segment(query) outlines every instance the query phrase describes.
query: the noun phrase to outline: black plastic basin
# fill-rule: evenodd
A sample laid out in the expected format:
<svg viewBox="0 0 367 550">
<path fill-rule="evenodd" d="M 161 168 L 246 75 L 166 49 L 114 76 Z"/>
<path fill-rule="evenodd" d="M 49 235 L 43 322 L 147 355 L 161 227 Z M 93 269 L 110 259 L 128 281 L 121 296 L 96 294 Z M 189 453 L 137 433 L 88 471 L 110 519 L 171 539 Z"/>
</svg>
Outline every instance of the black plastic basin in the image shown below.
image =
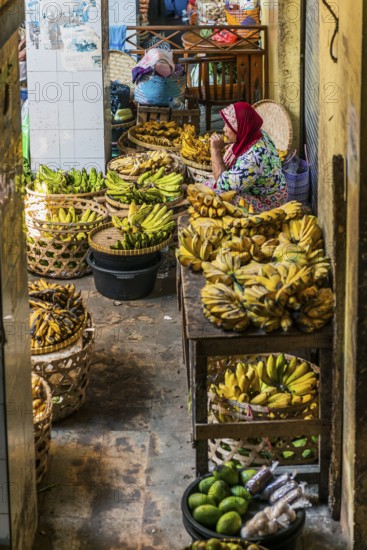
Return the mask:
<svg viewBox="0 0 367 550">
<path fill-rule="evenodd" d="M 264 537 L 248 538 L 250 542 L 255 542 L 271 550 L 296 550 L 297 541 L 303 530 L 306 515 L 304 510 L 298 510 L 296 520 L 286 528 L 282 528 L 275 534 Z M 206 528 L 196 521 L 192 516 L 187 504 L 188 498 L 192 493 L 198 492 L 198 485 L 202 478 L 211 476 L 213 474 L 208 474 L 199 478 L 188 486 L 183 495 L 181 502 L 181 506 L 183 517 L 183 525 L 190 536 L 195 540 L 207 540 L 211 538 L 226 539 L 229 535 L 222 535 Z M 257 511 L 265 507 L 268 504 L 259 503 L 258 499 L 253 499 L 252 504 L 253 507 L 258 507 Z M 240 537 L 231 536 L 232 539 L 242 540 Z"/>
<path fill-rule="evenodd" d="M 145 254 L 141 254 L 129 256 L 117 255 L 109 254 L 93 250 L 93 257 L 96 266 L 112 270 L 120 271 L 121 270 L 133 270 L 148 267 L 155 265 L 159 257 L 160 252 L 156 252 Z"/>
<path fill-rule="evenodd" d="M 93 271 L 94 280 L 97 291 L 104 296 L 110 298 L 117 300 L 134 300 L 145 297 L 152 292 L 157 276 L 157 272 L 162 262 L 162 258 L 161 254 L 158 255 L 154 264 L 148 267 L 131 270 L 114 270 L 97 266 L 93 256 L 93 252 L 88 253 L 87 262 L 91 267 Z"/>
</svg>

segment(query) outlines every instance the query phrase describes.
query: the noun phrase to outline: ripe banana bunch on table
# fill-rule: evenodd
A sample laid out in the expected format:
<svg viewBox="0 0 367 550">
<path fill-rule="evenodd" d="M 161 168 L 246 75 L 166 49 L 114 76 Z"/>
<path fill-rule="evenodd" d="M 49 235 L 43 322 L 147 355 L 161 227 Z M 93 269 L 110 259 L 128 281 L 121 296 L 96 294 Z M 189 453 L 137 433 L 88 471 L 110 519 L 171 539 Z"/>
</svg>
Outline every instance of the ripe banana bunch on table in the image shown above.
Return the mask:
<svg viewBox="0 0 367 550">
<path fill-rule="evenodd" d="M 200 271 L 202 268 L 202 263 L 215 258 L 217 254 L 217 251 L 224 234 L 223 230 L 217 226 L 210 225 L 208 226 L 200 226 L 197 232 L 190 226 L 181 230 L 179 234 L 178 241 L 179 246 L 175 253 L 178 260 L 184 267 L 188 267 L 195 271 Z"/>
<path fill-rule="evenodd" d="M 221 327 L 225 330 L 245 331 L 249 324 L 249 320 L 246 312 L 241 303 L 241 294 L 222 283 L 206 284 L 201 291 L 201 297 L 203 305 L 204 316 L 217 327 Z"/>
<path fill-rule="evenodd" d="M 46 404 L 45 397 L 43 393 L 43 387 L 41 382 L 40 377 L 32 373 L 32 401 L 33 417 L 33 421 L 35 422 L 39 421 L 42 417 L 46 409 Z"/>
<path fill-rule="evenodd" d="M 318 217 L 311 215 L 306 215 L 299 219 L 294 219 L 282 224 L 282 232 L 278 235 L 279 241 L 285 244 L 290 243 L 298 244 L 299 246 L 307 251 L 322 249 L 323 248 L 322 233 L 321 229 L 318 224 Z"/>
<path fill-rule="evenodd" d="M 120 230 L 122 234 L 122 238 L 109 247 L 113 249 L 121 250 L 142 249 L 157 245 L 168 239 L 172 234 L 176 225 L 172 218 L 173 216 L 173 211 L 168 209 L 167 206 L 158 204 L 154 205 L 143 205 L 139 207 L 134 203 L 131 203 L 127 217 L 123 218 L 112 216 L 112 222 L 115 227 Z"/>
<path fill-rule="evenodd" d="M 320 288 L 317 293 L 308 302 L 302 309 L 296 319 L 296 323 L 298 327 L 305 332 L 310 333 L 323 327 L 333 316 L 335 303 L 334 294 L 330 288 Z"/>
<path fill-rule="evenodd" d="M 214 260 L 210 261 L 203 261 L 202 266 L 205 278 L 208 283 L 221 283 L 229 287 L 233 288 L 235 280 L 236 271 L 241 267 L 241 261 L 239 256 L 228 253 L 219 252 Z"/>
<path fill-rule="evenodd" d="M 194 217 L 200 217 L 221 218 L 228 214 L 234 217 L 242 217 L 246 214 L 244 210 L 229 201 L 233 201 L 236 195 L 235 191 L 224 192 L 220 194 L 202 184 L 190 184 L 187 189 L 187 196 L 191 206 L 189 209 L 189 213 Z"/>
<path fill-rule="evenodd" d="M 211 156 L 210 135 L 209 133 L 196 137 L 196 131 L 194 126 L 192 125 L 185 124 L 181 136 L 181 150 L 180 152 L 183 157 L 201 164 L 207 164 L 211 166 Z"/>
<path fill-rule="evenodd" d="M 31 309 L 30 320 L 31 347 L 35 349 L 56 344 L 67 339 L 78 331 L 85 321 L 86 312 L 81 297 L 80 292 L 76 292 L 75 286 L 71 284 L 61 285 L 54 283 L 48 283 L 44 279 L 40 279 L 33 283 L 29 283 L 29 301 Z"/>
<path fill-rule="evenodd" d="M 129 176 L 136 176 L 142 174 L 147 171 L 155 171 L 163 167 L 166 171 L 173 163 L 173 157 L 168 153 L 164 151 L 150 151 L 145 153 L 137 153 L 133 155 L 118 157 L 109 162 L 109 166 L 110 170 L 122 175 Z"/>
</svg>

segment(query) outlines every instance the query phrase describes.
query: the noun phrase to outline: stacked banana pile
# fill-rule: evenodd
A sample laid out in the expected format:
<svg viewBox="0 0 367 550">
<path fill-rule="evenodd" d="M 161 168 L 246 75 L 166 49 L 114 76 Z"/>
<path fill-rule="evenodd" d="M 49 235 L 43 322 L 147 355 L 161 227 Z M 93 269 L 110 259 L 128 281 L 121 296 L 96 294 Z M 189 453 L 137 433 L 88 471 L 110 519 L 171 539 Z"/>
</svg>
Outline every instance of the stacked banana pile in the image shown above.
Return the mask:
<svg viewBox="0 0 367 550">
<path fill-rule="evenodd" d="M 84 193 L 102 191 L 105 187 L 105 181 L 102 172 L 97 172 L 93 166 L 88 174 L 84 167 L 81 171 L 74 169 L 68 172 L 60 170 L 55 171 L 45 165 L 41 165 L 32 184 L 31 189 L 38 193 L 51 194 L 59 194 Z"/>
<path fill-rule="evenodd" d="M 183 177 L 180 173 L 173 172 L 169 174 L 165 174 L 165 167 L 161 167 L 157 172 L 147 171 L 142 174 L 136 182 L 128 182 L 123 180 L 114 172 L 110 171 L 107 173 L 106 182 L 109 197 L 124 204 L 129 204 L 133 202 L 137 204 L 156 204 L 174 200 L 182 196 L 182 189 Z"/>
<path fill-rule="evenodd" d="M 255 363 L 238 362 L 234 370 L 227 368 L 224 374 L 224 381 L 217 384 L 212 384 L 210 390 L 219 396 L 242 403 L 246 403 L 274 408 L 283 408 L 293 405 L 300 405 L 310 403 L 314 400 L 317 393 L 318 377 L 308 362 L 293 357 L 288 361 L 282 353 L 277 356 L 269 355 L 265 362 L 262 358 Z"/>
<path fill-rule="evenodd" d="M 203 226 L 198 226 L 198 232 L 191 226 L 182 229 L 179 234 L 178 241 L 179 246 L 175 253 L 178 260 L 183 266 L 188 267 L 194 271 L 200 271 L 202 268 L 202 262 L 214 260 L 219 248 L 224 238 L 224 231 L 219 227 L 211 225 Z"/>
<path fill-rule="evenodd" d="M 129 130 L 129 134 L 135 137 L 142 142 L 149 144 L 170 147 L 179 147 L 181 143 L 181 138 L 182 128 L 178 125 L 176 121 L 167 122 L 167 121 L 148 121 L 143 124 L 135 127 Z"/>
<path fill-rule="evenodd" d="M 80 292 L 76 292 L 75 286 L 72 284 L 60 285 L 56 283 L 48 283 L 44 279 L 40 279 L 35 282 L 29 284 L 29 301 L 31 309 L 30 320 L 31 346 L 34 350 L 59 343 L 69 338 L 75 334 L 85 322 L 86 314 L 84 306 L 81 297 Z"/>
<path fill-rule="evenodd" d="M 36 375 L 32 373 L 32 389 L 33 421 L 35 422 L 39 421 L 42 417 L 46 409 L 46 405 L 44 393 L 42 385 L 40 378 Z"/>
<path fill-rule="evenodd" d="M 189 124 L 185 124 L 181 136 L 181 149 L 180 154 L 185 158 L 201 164 L 207 164 L 210 170 L 211 165 L 211 158 L 210 135 L 209 133 L 196 137 L 196 131 L 194 126 Z"/>
<path fill-rule="evenodd" d="M 222 218 L 227 215 L 237 218 L 243 218 L 246 214 L 245 210 L 231 203 L 236 195 L 236 191 L 225 192 L 218 194 L 213 190 L 201 184 L 190 184 L 187 189 L 187 198 L 191 205 L 188 210 L 192 219 L 203 217 L 216 218 Z"/>
<path fill-rule="evenodd" d="M 203 314 L 214 324 L 227 330 L 245 330 L 250 323 L 268 333 L 280 328 L 286 332 L 294 325 L 306 332 L 312 332 L 323 327 L 332 317 L 334 309 L 334 296 L 328 285 L 328 277 L 330 270 L 330 260 L 325 255 L 321 231 L 316 216 L 302 214 L 302 204 L 295 201 L 290 202 L 278 208 L 257 214 L 252 214 L 243 208 L 228 203 L 236 212 L 226 215 L 221 208 L 228 208 L 226 199 L 235 200 L 234 193 L 218 195 L 204 186 L 194 185 L 187 189 L 192 212 L 199 215 L 190 218 L 190 227 L 181 235 L 177 257 L 181 264 L 197 271 L 203 269 L 207 282 L 202 291 Z M 204 235 L 209 227 L 214 235 L 222 235 L 212 243 L 204 243 L 207 239 Z M 217 200 L 223 202 L 218 208 Z"/>
<path fill-rule="evenodd" d="M 168 239 L 172 234 L 175 228 L 175 221 L 173 221 L 173 211 L 168 209 L 165 205 L 143 205 L 140 207 L 132 203 L 129 208 L 128 216 L 124 218 L 112 217 L 112 224 L 122 232 L 122 239 L 111 245 L 111 249 L 124 250 L 143 249 L 157 245 Z"/>
<path fill-rule="evenodd" d="M 161 167 L 165 167 L 165 171 L 170 171 L 170 167 L 174 164 L 174 160 L 171 154 L 164 151 L 150 151 L 142 153 L 136 153 L 135 155 L 118 157 L 109 162 L 109 169 L 123 176 L 137 176 L 148 171 L 157 172 Z"/>
</svg>

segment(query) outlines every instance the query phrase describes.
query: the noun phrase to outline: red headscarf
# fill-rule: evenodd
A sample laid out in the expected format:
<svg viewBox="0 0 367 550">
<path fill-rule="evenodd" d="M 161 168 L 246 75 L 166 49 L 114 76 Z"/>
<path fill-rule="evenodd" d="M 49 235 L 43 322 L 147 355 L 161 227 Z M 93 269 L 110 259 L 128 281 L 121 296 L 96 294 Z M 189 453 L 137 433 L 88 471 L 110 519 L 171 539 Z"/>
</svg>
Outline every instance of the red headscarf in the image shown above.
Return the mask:
<svg viewBox="0 0 367 550">
<path fill-rule="evenodd" d="M 227 165 L 231 167 L 239 156 L 246 152 L 252 145 L 262 137 L 261 128 L 263 120 L 252 106 L 245 102 L 239 102 L 230 105 L 219 112 L 225 123 L 236 133 L 236 141 L 227 149 L 224 160 Z"/>
</svg>

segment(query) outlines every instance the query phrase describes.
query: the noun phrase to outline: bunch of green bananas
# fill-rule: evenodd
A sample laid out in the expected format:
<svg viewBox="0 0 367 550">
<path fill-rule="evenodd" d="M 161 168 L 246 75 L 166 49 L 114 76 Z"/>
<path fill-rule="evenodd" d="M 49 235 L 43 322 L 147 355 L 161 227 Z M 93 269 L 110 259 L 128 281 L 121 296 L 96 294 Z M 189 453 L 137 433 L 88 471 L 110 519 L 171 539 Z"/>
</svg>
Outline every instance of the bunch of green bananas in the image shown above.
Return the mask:
<svg viewBox="0 0 367 550">
<path fill-rule="evenodd" d="M 200 271 L 203 261 L 213 260 L 216 256 L 220 245 L 224 236 L 224 232 L 220 227 L 212 225 L 208 225 L 206 226 L 200 226 L 197 232 L 190 226 L 181 230 L 178 240 L 179 247 L 176 251 L 176 256 L 181 265 L 188 267 L 194 271 Z"/>
<path fill-rule="evenodd" d="M 138 249 L 142 249 L 156 245 L 168 239 L 172 234 L 175 228 L 175 223 L 172 219 L 173 215 L 173 211 L 168 209 L 165 205 L 143 205 L 139 207 L 133 202 L 129 208 L 128 216 L 124 218 L 113 216 L 112 221 L 113 225 L 121 231 L 123 237 L 110 247 L 113 249 L 121 249 L 125 250 Z"/>
<path fill-rule="evenodd" d="M 61 342 L 67 339 L 77 332 L 84 322 L 86 314 L 84 306 L 81 297 L 80 292 L 76 292 L 75 286 L 72 284 L 60 285 L 56 283 L 48 283 L 44 279 L 40 279 L 35 282 L 29 284 L 29 301 L 31 309 L 30 321 L 31 347 L 35 349 L 41 348 Z"/>
<path fill-rule="evenodd" d="M 106 184 L 108 191 L 108 196 L 125 204 L 129 204 L 133 202 L 137 204 L 156 204 L 174 200 L 178 198 L 182 195 L 182 188 L 183 176 L 175 172 L 168 175 L 164 175 L 166 167 L 162 167 L 155 173 L 148 171 L 141 175 L 136 182 L 127 182 L 122 179 L 114 172 L 110 171 L 107 173 Z"/>
<path fill-rule="evenodd" d="M 220 397 L 251 404 L 265 406 L 270 409 L 283 408 L 290 406 L 311 403 L 317 392 L 318 379 L 310 364 L 293 357 L 288 361 L 282 353 L 277 356 L 269 355 L 266 362 L 261 359 L 252 364 L 242 361 L 238 361 L 234 372 L 228 368 L 224 371 L 224 380 L 218 384 L 211 384 L 210 389 Z"/>
<path fill-rule="evenodd" d="M 66 210 L 62 207 L 55 211 L 46 218 L 47 221 L 52 223 L 52 229 L 63 231 L 65 230 L 65 224 L 71 224 L 73 230 L 78 229 L 88 229 L 90 225 L 84 225 L 103 220 L 103 215 L 98 215 L 97 212 L 93 211 L 89 208 L 80 213 L 77 213 L 73 205 Z M 59 235 L 60 240 L 67 241 L 71 240 L 73 237 L 72 233 L 69 235 Z M 79 240 L 86 239 L 88 234 L 82 231 L 75 236 Z M 44 235 L 52 238 L 53 234 L 47 233 Z M 44 228 L 49 228 L 45 223 Z"/>
<path fill-rule="evenodd" d="M 105 188 L 105 182 L 102 172 L 97 172 L 93 166 L 88 174 L 85 168 L 80 171 L 74 168 L 68 172 L 60 170 L 55 171 L 45 165 L 41 165 L 37 173 L 33 183 L 33 190 L 39 193 L 50 194 L 61 194 L 80 193 L 95 192 L 100 191 Z"/>
</svg>

